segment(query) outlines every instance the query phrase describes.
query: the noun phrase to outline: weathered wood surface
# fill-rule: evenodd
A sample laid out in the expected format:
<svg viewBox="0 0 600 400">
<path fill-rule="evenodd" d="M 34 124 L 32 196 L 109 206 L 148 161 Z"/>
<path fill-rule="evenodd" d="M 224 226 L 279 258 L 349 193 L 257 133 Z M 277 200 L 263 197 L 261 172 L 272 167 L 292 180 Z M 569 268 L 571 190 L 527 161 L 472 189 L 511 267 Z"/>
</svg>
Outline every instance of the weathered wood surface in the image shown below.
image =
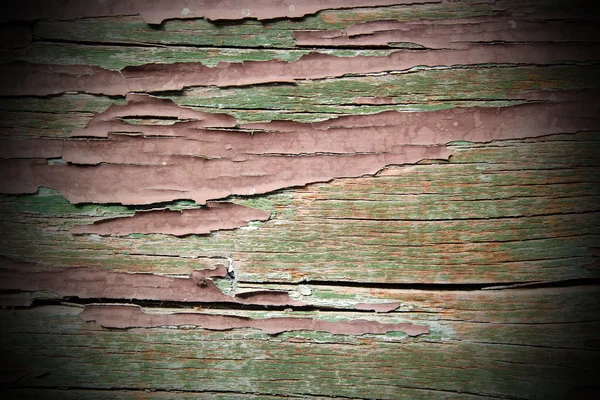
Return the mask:
<svg viewBox="0 0 600 400">
<path fill-rule="evenodd" d="M 3 6 L 0 47 L 0 306 L 3 392 L 14 398 L 195 398 L 538 399 L 597 399 L 599 389 L 600 168 L 599 139 L 600 44 L 594 7 L 588 1 L 447 0 L 262 2 L 38 1 L 28 0 Z"/>
</svg>

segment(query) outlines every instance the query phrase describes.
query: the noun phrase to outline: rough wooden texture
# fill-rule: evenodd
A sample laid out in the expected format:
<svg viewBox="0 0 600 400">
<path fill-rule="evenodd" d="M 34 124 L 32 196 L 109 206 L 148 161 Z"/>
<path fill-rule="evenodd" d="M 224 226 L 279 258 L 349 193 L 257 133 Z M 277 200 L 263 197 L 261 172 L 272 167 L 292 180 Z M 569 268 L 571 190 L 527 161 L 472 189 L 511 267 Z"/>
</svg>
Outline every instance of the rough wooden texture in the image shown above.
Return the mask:
<svg viewBox="0 0 600 400">
<path fill-rule="evenodd" d="M 292 1 L 190 2 L 29 0 L 2 6 L 0 41 L 0 341 L 2 391 L 11 398 L 286 399 L 594 399 L 600 397 L 600 189 L 600 46 L 596 16 L 589 1 L 537 0 Z"/>
</svg>

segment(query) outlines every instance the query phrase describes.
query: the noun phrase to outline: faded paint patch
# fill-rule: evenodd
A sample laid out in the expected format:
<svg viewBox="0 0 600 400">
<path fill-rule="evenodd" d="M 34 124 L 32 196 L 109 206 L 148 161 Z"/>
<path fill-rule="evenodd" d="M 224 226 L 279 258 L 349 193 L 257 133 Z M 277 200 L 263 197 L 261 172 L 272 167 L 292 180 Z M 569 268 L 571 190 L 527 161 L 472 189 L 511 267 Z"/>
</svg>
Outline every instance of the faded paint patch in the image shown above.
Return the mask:
<svg viewBox="0 0 600 400">
<path fill-rule="evenodd" d="M 147 328 L 165 326 L 195 326 L 211 330 L 225 330 L 245 328 L 260 329 L 271 335 L 277 334 L 289 331 L 319 331 L 343 335 L 383 334 L 390 332 L 403 332 L 412 337 L 429 333 L 429 326 L 409 323 L 394 323 L 386 324 L 375 321 L 362 320 L 340 321 L 335 322 L 309 318 L 279 317 L 260 319 L 236 316 L 196 313 L 171 313 L 167 314 L 147 313 L 139 306 L 127 304 L 91 304 L 85 306 L 84 310 L 78 317 L 87 322 L 94 322 L 106 328 Z"/>
</svg>

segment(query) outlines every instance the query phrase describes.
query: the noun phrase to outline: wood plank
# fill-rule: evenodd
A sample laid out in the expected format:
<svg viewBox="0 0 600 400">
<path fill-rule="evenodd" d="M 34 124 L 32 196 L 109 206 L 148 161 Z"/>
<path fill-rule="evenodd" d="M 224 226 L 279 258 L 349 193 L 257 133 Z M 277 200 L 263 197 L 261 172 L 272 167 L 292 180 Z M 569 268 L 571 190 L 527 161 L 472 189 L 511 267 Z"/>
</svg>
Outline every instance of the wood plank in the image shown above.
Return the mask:
<svg viewBox="0 0 600 400">
<path fill-rule="evenodd" d="M 110 398 L 505 399 L 577 399 L 598 397 L 600 258 L 599 70 L 597 18 L 589 1 L 537 0 L 403 0 L 314 2 L 194 1 L 157 2 L 140 0 L 90 2 L 24 0 L 5 4 L 0 15 L 0 232 L 0 386 L 9 398 Z"/>
</svg>

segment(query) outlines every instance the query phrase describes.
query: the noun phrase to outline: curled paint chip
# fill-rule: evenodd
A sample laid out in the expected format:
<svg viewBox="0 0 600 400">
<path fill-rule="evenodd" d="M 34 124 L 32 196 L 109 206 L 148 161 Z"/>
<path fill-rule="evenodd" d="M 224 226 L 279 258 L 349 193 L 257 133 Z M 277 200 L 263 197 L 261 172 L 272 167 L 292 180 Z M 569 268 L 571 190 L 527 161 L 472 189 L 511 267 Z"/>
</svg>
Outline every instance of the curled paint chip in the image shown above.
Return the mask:
<svg viewBox="0 0 600 400">
<path fill-rule="evenodd" d="M 84 129 L 74 130 L 70 136 L 101 137 L 107 137 L 109 133 L 114 131 L 122 133 L 137 133 L 142 132 L 148 136 L 156 135 L 161 136 L 178 136 L 181 126 L 176 122 L 184 121 L 188 122 L 185 127 L 194 129 L 215 127 L 217 128 L 236 127 L 236 119 L 228 114 L 202 112 L 179 106 L 170 100 L 166 99 L 160 99 L 150 95 L 128 93 L 126 97 L 127 104 L 123 105 L 113 104 L 104 111 L 94 116 Z M 174 122 L 172 126 L 154 126 L 150 125 L 140 126 L 129 124 L 123 120 L 128 117 L 142 117 L 149 116 L 156 118 L 171 118 Z"/>
<path fill-rule="evenodd" d="M 225 330 L 245 328 L 253 328 L 262 330 L 271 335 L 282 333 L 288 331 L 318 331 L 344 335 L 382 334 L 390 332 L 403 332 L 410 336 L 417 336 L 429 333 L 429 326 L 409 323 L 383 323 L 361 319 L 335 322 L 309 318 L 297 317 L 277 317 L 261 319 L 254 319 L 246 317 L 191 312 L 181 313 L 147 313 L 140 306 L 128 304 L 88 304 L 78 316 L 86 322 L 94 322 L 106 328 L 148 328 L 166 326 L 196 326 L 211 330 Z"/>
<path fill-rule="evenodd" d="M 396 309 L 401 306 L 401 302 L 388 302 L 386 303 L 358 303 L 354 304 L 354 308 L 357 310 L 369 311 L 384 312 L 390 312 Z"/>
</svg>

